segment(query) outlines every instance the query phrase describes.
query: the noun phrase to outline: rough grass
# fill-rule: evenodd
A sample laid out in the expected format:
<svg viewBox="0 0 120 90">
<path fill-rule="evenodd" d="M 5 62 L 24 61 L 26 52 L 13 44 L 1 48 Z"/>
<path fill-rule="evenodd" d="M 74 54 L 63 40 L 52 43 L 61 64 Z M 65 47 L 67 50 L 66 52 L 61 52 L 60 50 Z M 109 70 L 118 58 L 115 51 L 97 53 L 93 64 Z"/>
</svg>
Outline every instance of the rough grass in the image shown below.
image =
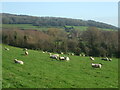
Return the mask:
<svg viewBox="0 0 120 90">
<path fill-rule="evenodd" d="M 118 59 L 114 58 L 111 58 L 114 60 L 110 62 L 100 60 L 100 58 L 99 57 L 95 57 L 95 59 L 94 63 L 102 63 L 103 65 L 103 67 L 101 69 L 97 68 L 96 69 L 91 67 L 92 60 L 91 62 L 89 59 L 89 57 L 71 56 L 69 56 L 71 60 L 67 62 L 68 61 L 59 61 L 49 58 L 49 56 L 46 52 L 45 54 L 40 51 L 30 50 L 28 50 L 29 54 L 28 56 L 24 56 L 24 51 L 20 48 L 18 48 L 10 46 L 3 45 L 2 52 L 2 60 L 3 80 L 2 87 L 5 88 L 117 88 L 118 86 Z M 16 64 L 15 64 L 13 60 L 16 58 L 24 61 L 24 65 Z M 10 50 L 8 51 L 4 50 L 4 47 L 8 47 Z"/>
</svg>

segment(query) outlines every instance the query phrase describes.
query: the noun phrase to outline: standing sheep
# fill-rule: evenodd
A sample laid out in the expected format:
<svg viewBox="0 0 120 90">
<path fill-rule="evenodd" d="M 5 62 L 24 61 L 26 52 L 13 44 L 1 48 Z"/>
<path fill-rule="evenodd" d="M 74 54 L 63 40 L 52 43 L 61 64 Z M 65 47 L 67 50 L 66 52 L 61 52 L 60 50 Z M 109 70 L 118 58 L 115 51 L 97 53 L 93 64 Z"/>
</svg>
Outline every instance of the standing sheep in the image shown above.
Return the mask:
<svg viewBox="0 0 120 90">
<path fill-rule="evenodd" d="M 28 55 L 28 51 L 25 51 L 25 55 Z"/>
<path fill-rule="evenodd" d="M 95 59 L 92 57 L 90 57 L 90 60 L 94 61 Z"/>
<path fill-rule="evenodd" d="M 66 57 L 66 61 L 69 61 L 71 59 L 68 57 Z"/>
</svg>

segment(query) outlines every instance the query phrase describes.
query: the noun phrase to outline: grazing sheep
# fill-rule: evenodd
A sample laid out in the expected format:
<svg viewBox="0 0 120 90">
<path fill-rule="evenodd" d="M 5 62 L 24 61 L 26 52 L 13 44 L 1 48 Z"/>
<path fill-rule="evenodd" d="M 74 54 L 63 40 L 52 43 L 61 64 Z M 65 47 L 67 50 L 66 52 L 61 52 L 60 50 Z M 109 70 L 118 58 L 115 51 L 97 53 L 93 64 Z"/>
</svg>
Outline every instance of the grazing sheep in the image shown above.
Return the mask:
<svg viewBox="0 0 120 90">
<path fill-rule="evenodd" d="M 66 61 L 69 61 L 71 59 L 68 57 L 66 57 Z"/>
<path fill-rule="evenodd" d="M 9 48 L 5 48 L 7 47 L 3 48 L 8 51 L 9 51 Z"/>
<path fill-rule="evenodd" d="M 97 64 L 93 64 L 94 63 L 90 64 L 93 66 L 91 67 L 97 68 L 101 68 L 102 66 L 102 64 L 101 63 Z"/>
<path fill-rule="evenodd" d="M 107 58 L 103 58 L 100 60 L 108 61 L 112 61 L 112 59 L 105 57 Z"/>
<path fill-rule="evenodd" d="M 47 53 L 50 55 L 52 55 L 52 53 Z"/>
<path fill-rule="evenodd" d="M 59 60 L 65 60 L 67 58 L 63 57 L 59 57 Z"/>
<path fill-rule="evenodd" d="M 111 61 L 113 60 L 109 58 L 109 61 Z"/>
<path fill-rule="evenodd" d="M 61 54 L 64 54 L 62 51 Z"/>
<path fill-rule="evenodd" d="M 90 60 L 94 61 L 95 59 L 92 57 L 90 57 Z"/>
<path fill-rule="evenodd" d="M 74 56 L 74 53 L 71 53 L 72 56 Z"/>
<path fill-rule="evenodd" d="M 48 53 L 46 50 L 45 53 Z"/>
<path fill-rule="evenodd" d="M 41 53 L 46 53 L 44 51 Z"/>
<path fill-rule="evenodd" d="M 55 55 L 50 55 L 50 58 L 56 59 L 59 58 Z"/>
<path fill-rule="evenodd" d="M 24 47 L 23 51 L 27 51 L 29 49 L 25 48 Z"/>
<path fill-rule="evenodd" d="M 24 62 L 16 59 L 15 60 L 14 58 L 14 62 L 20 64 L 22 64 L 23 66 Z"/>
<path fill-rule="evenodd" d="M 28 55 L 28 53 L 29 52 L 25 51 L 25 55 Z"/>
<path fill-rule="evenodd" d="M 53 54 L 58 57 L 59 57 L 59 54 Z"/>
<path fill-rule="evenodd" d="M 81 55 L 84 57 L 85 57 L 85 54 Z"/>
<path fill-rule="evenodd" d="M 59 60 L 64 60 L 69 61 L 70 60 L 69 57 L 59 57 Z"/>
</svg>

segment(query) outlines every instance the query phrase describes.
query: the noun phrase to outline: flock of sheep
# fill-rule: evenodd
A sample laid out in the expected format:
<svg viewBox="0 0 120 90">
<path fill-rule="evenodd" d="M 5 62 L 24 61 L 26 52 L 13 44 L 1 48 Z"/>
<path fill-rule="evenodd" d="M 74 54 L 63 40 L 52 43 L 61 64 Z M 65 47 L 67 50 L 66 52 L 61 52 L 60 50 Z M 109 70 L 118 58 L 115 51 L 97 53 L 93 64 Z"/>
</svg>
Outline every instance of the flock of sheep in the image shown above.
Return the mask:
<svg viewBox="0 0 120 90">
<path fill-rule="evenodd" d="M 20 64 L 22 64 L 23 66 L 24 62 L 20 60 L 14 59 L 14 62 Z M 29 54 L 26 47 L 25 49 L 24 47 L 23 51 L 25 51 L 24 54 L 24 55 L 28 55 Z M 4 49 L 8 51 L 11 49 L 5 47 Z"/>
<path fill-rule="evenodd" d="M 67 56 L 61 56 L 58 54 L 53 54 L 49 52 L 46 51 L 46 52 L 43 51 L 42 53 L 48 53 L 50 57 L 50 58 L 54 59 L 59 60 L 69 61 L 71 59 Z M 91 66 L 95 68 L 101 68 L 102 66 L 102 64 L 101 63 L 97 64 L 91 63 Z M 24 62 L 20 60 L 14 59 L 14 62 L 20 64 L 22 64 L 23 66 Z M 24 55 L 26 56 L 30 53 L 28 53 L 28 50 L 29 49 L 25 48 L 22 50 L 24 51 Z M 102 60 L 107 61 L 111 61 L 113 60 L 107 57 L 105 58 L 100 59 Z M 92 57 L 90 57 L 90 60 L 94 61 L 95 59 Z M 5 48 L 7 47 L 3 48 L 8 51 L 9 51 L 9 48 Z M 74 53 L 69 54 L 71 53 L 67 54 L 70 55 L 72 55 L 73 57 Z M 61 52 L 60 54 L 63 55 L 65 53 Z M 84 56 L 86 55 L 81 55 Z"/>
</svg>

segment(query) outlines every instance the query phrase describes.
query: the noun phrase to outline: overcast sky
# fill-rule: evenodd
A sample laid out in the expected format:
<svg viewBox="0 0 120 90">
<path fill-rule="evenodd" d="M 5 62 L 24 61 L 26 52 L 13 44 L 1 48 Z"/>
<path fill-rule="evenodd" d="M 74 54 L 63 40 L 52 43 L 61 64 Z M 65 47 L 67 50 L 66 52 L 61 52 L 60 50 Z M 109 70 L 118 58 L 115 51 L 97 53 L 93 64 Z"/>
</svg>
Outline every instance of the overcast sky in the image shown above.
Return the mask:
<svg viewBox="0 0 120 90">
<path fill-rule="evenodd" d="M 116 26 L 118 26 L 118 2 L 3 2 L 2 5 L 2 11 L 3 13 L 20 14 L 26 15 L 39 16 L 47 16 L 58 17 L 62 17 L 78 19 L 89 20 L 93 20 L 103 22 Z"/>
</svg>

